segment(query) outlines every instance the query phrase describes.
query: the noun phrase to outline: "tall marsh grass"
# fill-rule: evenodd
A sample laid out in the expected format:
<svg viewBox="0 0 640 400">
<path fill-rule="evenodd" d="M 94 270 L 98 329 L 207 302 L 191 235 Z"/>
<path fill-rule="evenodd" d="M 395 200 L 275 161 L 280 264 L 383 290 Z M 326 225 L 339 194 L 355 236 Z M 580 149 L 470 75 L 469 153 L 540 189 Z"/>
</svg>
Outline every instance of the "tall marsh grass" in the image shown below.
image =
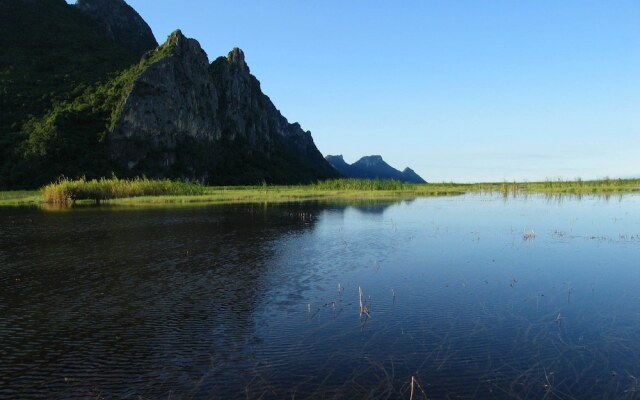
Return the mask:
<svg viewBox="0 0 640 400">
<path fill-rule="evenodd" d="M 114 178 L 105 178 L 89 180 L 83 179 L 74 180 L 62 179 L 57 182 L 44 186 L 41 190 L 45 203 L 66 204 L 81 200 L 93 200 L 98 203 L 105 200 L 121 198 L 145 196 L 180 195 L 200 195 L 204 193 L 204 187 L 197 184 L 167 180 L 152 180 L 145 178 L 122 179 Z"/>
<path fill-rule="evenodd" d="M 402 191 L 415 190 L 418 186 L 418 184 L 406 183 L 396 180 L 366 179 L 331 179 L 333 180 L 319 181 L 311 185 L 311 188 L 317 190 L 351 190 L 374 191 L 380 190 L 397 191 Z"/>
</svg>

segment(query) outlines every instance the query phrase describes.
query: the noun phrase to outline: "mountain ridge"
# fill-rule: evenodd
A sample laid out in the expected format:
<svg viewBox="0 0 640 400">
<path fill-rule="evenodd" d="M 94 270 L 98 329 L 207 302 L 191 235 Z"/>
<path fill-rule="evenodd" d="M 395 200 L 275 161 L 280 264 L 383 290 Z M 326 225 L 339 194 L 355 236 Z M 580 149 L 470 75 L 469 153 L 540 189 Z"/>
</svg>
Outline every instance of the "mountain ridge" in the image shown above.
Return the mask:
<svg viewBox="0 0 640 400">
<path fill-rule="evenodd" d="M 334 168 L 344 176 L 349 178 L 366 179 L 393 179 L 410 183 L 426 183 L 426 181 L 422 178 L 409 167 L 405 168 L 402 172 L 392 167 L 384 161 L 381 155 L 364 156 L 352 164 L 345 163 L 343 155 L 327 155 L 325 158 Z"/>
<path fill-rule="evenodd" d="M 241 49 L 233 49 L 227 57 L 219 57 L 211 63 L 197 40 L 186 38 L 180 30 L 175 30 L 164 44 L 145 54 L 138 64 L 105 83 L 89 89 L 73 101 L 56 106 L 42 118 L 30 121 L 24 150 L 38 170 L 47 171 L 41 180 L 45 182 L 60 175 L 96 177 L 113 174 L 124 177 L 144 175 L 151 178 L 185 179 L 210 184 L 255 184 L 263 181 L 271 183 L 301 183 L 339 176 L 316 149 L 310 132 L 302 130 L 298 123 L 290 124 L 262 92 L 259 81 L 249 72 Z"/>
<path fill-rule="evenodd" d="M 155 38 L 150 27 L 142 17 L 130 6 L 123 0 L 77 0 L 73 6 L 97 22 L 104 36 L 117 43 L 134 54 L 140 57 L 146 52 L 158 46 L 158 43 Z"/>
<path fill-rule="evenodd" d="M 0 57 L 0 93 L 4 112 L 0 125 L 0 188 L 31 188 L 48 183 L 62 176 L 94 178 L 114 175 L 124 177 L 140 176 L 182 179 L 212 184 L 302 183 L 339 176 L 318 150 L 309 131 L 304 131 L 298 123 L 290 123 L 261 90 L 260 82 L 251 73 L 241 49 L 237 48 L 211 62 L 196 40 L 187 38 L 178 30 L 171 34 L 164 44 L 147 50 L 154 38 L 146 23 L 124 0 L 78 0 L 73 6 L 62 0 L 16 0 L 0 3 L 0 28 L 4 34 L 2 44 L 11 44 Z M 141 33 L 142 37 L 124 34 L 116 17 L 120 13 L 128 14 L 128 30 Z M 26 20 L 38 30 L 29 34 L 20 29 L 19 20 Z M 31 54 L 28 49 L 44 47 L 49 50 L 41 55 Z M 21 102 L 33 103 L 36 98 L 44 100 L 26 109 Z M 48 64 L 61 54 L 61 63 Z M 125 39 L 133 39 L 135 46 L 129 46 Z M 47 78 L 44 85 L 32 84 Z M 22 56 L 22 65 L 14 61 Z M 23 79 L 18 85 L 12 82 Z"/>
</svg>

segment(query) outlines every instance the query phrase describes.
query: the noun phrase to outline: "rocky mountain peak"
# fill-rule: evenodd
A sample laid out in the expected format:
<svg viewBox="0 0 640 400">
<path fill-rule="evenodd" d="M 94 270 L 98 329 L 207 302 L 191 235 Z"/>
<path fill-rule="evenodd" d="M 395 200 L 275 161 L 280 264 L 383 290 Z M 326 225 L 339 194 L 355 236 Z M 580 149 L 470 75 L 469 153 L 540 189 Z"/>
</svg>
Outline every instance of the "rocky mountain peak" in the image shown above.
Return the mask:
<svg viewBox="0 0 640 400">
<path fill-rule="evenodd" d="M 309 132 L 304 131 L 298 123 L 289 123 L 261 90 L 259 81 L 249 73 L 242 50 L 235 48 L 225 57 L 219 57 L 210 64 L 204 51 L 196 40 L 185 37 L 180 30 L 176 30 L 168 38 L 166 43 L 145 55 L 141 64 L 144 69 L 137 78 L 122 107 L 122 111 L 110 135 L 111 159 L 122 169 L 133 175 L 177 177 L 219 184 L 273 182 L 307 182 L 338 175 L 317 149 Z"/>
<path fill-rule="evenodd" d="M 240 69 L 249 72 L 249 68 L 245 60 L 245 56 L 243 51 L 239 48 L 235 47 L 228 54 L 227 59 L 230 65 L 236 65 Z"/>
<path fill-rule="evenodd" d="M 178 45 L 180 42 L 188 40 L 185 35 L 184 35 L 180 29 L 175 29 L 169 36 L 166 43 L 174 45 Z"/>
<path fill-rule="evenodd" d="M 208 62 L 208 58 L 205 51 L 202 48 L 197 40 L 188 38 L 178 29 L 171 33 L 166 42 L 161 46 L 165 47 L 167 46 L 172 50 L 173 54 L 182 57 L 192 56 L 201 59 L 203 59 L 202 62 Z"/>
<path fill-rule="evenodd" d="M 112 40 L 140 57 L 146 52 L 158 46 L 158 44 L 149 26 L 139 14 L 123 0 L 76 0 L 75 7 L 79 10 L 97 22 L 103 33 L 108 39 Z"/>
</svg>

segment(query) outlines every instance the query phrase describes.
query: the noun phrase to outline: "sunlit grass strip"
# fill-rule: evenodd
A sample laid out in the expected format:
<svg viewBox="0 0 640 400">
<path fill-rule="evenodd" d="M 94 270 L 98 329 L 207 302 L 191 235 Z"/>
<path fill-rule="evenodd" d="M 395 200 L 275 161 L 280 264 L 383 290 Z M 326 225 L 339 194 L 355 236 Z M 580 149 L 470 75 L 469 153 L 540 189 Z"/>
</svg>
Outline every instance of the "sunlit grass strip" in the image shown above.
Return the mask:
<svg viewBox="0 0 640 400">
<path fill-rule="evenodd" d="M 144 196 L 196 196 L 204 193 L 204 187 L 196 184 L 167 180 L 152 180 L 145 178 L 125 179 L 111 178 L 107 179 L 103 178 L 98 180 L 88 180 L 84 179 L 74 180 L 63 179 L 57 182 L 45 186 L 41 189 L 44 202 L 55 204 L 67 204 L 82 200 L 93 200 L 97 202 L 114 199 Z"/>
<path fill-rule="evenodd" d="M 539 193 L 553 195 L 569 194 L 574 195 L 604 195 L 640 192 L 640 179 L 609 179 L 589 181 L 575 180 L 571 181 L 519 182 L 483 183 L 467 184 L 445 183 L 414 184 L 395 181 L 377 180 L 338 179 L 303 185 L 208 186 L 167 180 L 153 180 L 142 178 L 128 180 L 111 178 L 96 180 L 63 180 L 46 186 L 40 191 L 0 192 L 0 206 L 34 205 L 43 203 L 58 204 L 71 204 L 78 201 L 109 202 L 115 204 L 139 205 L 148 204 L 225 203 L 244 202 L 274 202 L 316 200 L 322 201 L 349 200 L 385 200 L 409 198 L 424 196 L 458 195 L 468 193 L 500 193 L 514 196 Z"/>
</svg>

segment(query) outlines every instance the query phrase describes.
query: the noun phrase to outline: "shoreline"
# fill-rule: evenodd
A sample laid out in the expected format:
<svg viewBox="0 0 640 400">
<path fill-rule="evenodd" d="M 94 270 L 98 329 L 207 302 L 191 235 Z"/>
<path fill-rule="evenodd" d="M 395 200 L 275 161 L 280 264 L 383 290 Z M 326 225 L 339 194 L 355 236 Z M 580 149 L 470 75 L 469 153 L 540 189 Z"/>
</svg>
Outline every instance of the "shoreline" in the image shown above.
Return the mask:
<svg viewBox="0 0 640 400">
<path fill-rule="evenodd" d="M 197 194 L 140 196 L 115 198 L 99 201 L 99 205 L 120 206 L 137 206 L 203 204 L 272 203 L 315 201 L 401 200 L 422 197 L 461 195 L 471 193 L 489 193 L 513 196 L 535 194 L 558 195 L 614 195 L 640 193 L 640 179 L 581 181 L 563 181 L 495 183 L 458 184 L 454 183 L 405 184 L 399 189 L 333 188 L 314 184 L 289 186 L 281 185 L 241 186 L 202 186 L 202 192 Z M 46 202 L 42 190 L 0 191 L 0 207 L 15 207 L 28 206 L 39 207 L 54 206 Z M 75 200 L 72 205 L 96 205 L 96 199 Z M 55 208 L 66 208 L 72 204 L 57 204 Z"/>
</svg>

